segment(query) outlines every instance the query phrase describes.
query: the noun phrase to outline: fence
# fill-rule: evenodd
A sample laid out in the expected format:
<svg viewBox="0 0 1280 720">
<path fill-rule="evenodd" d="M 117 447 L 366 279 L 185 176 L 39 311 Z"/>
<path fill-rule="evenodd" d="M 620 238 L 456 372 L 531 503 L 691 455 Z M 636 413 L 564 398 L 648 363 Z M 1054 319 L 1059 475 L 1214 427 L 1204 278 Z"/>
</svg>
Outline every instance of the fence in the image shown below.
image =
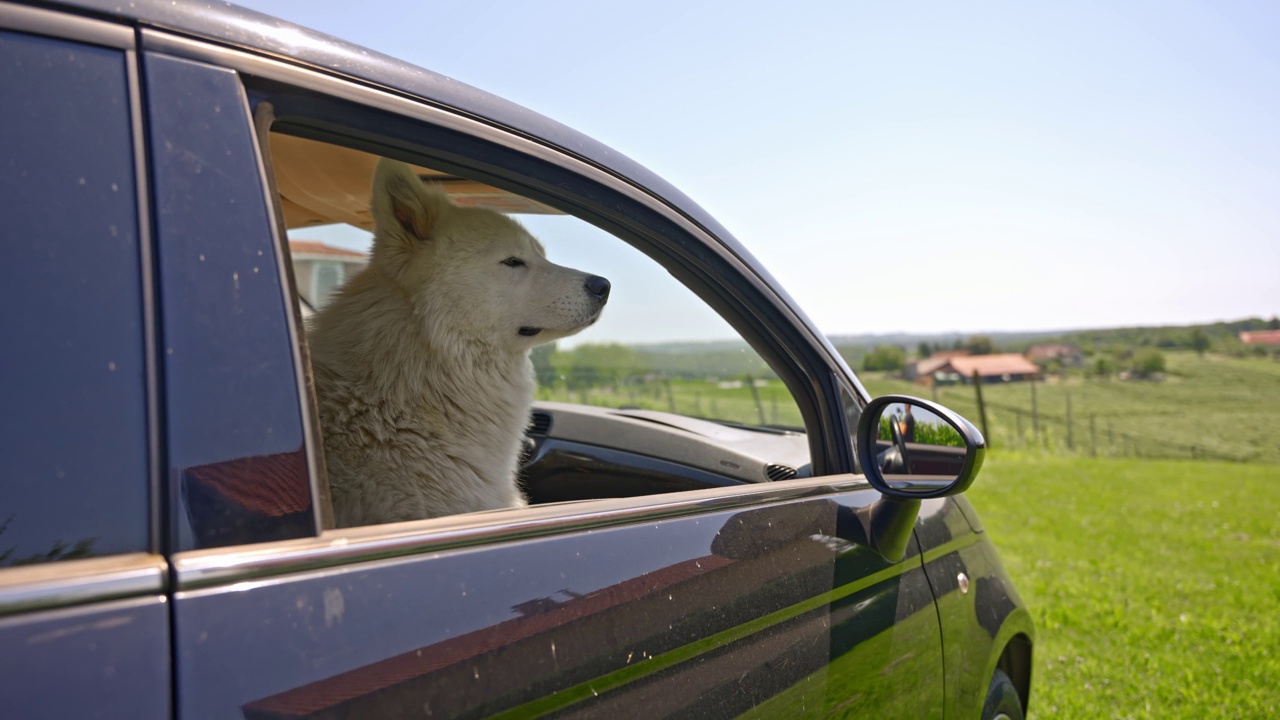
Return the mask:
<svg viewBox="0 0 1280 720">
<path fill-rule="evenodd" d="M 1250 458 L 1203 445 L 1179 443 L 1133 430 L 1136 422 L 1133 415 L 1109 415 L 1090 412 L 1086 407 L 1073 407 L 1070 392 L 1066 393 L 1066 414 L 1047 413 L 1040 409 L 1033 382 L 1030 407 L 1020 407 L 982 398 L 981 386 L 952 386 L 933 393 L 934 398 L 976 422 L 985 413 L 988 443 L 992 448 L 1040 449 L 1058 453 L 1097 457 L 1120 457 L 1182 459 L 1207 459 L 1243 462 Z"/>
</svg>

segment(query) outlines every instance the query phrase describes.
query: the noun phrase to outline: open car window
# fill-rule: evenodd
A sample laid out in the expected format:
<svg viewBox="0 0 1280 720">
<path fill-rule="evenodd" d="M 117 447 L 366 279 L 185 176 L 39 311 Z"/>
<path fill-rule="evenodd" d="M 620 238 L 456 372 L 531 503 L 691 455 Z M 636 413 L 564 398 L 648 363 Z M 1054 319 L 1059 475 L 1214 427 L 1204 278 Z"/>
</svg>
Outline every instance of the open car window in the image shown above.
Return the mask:
<svg viewBox="0 0 1280 720">
<path fill-rule="evenodd" d="M 809 473 L 809 443 L 796 401 L 771 367 L 715 311 L 650 257 L 596 226 L 531 199 L 415 161 L 409 164 L 418 181 L 447 195 L 454 206 L 491 210 L 513 219 L 540 242 L 550 262 L 607 279 L 611 289 L 599 319 L 581 331 L 534 346 L 529 354 L 536 387 L 517 472 L 522 492 L 531 504 L 640 495 L 804 477 Z M 315 356 L 316 325 L 355 284 L 375 282 L 381 271 L 372 262 L 375 221 L 370 205 L 378 154 L 275 131 L 267 137 L 281 217 L 287 233 L 298 303 Z M 330 474 L 345 461 L 335 455 L 332 439 L 349 431 L 323 412 L 320 422 Z M 395 362 L 372 348 L 366 360 L 371 364 Z M 437 305 L 436 319 L 441 321 L 457 305 Z"/>
</svg>

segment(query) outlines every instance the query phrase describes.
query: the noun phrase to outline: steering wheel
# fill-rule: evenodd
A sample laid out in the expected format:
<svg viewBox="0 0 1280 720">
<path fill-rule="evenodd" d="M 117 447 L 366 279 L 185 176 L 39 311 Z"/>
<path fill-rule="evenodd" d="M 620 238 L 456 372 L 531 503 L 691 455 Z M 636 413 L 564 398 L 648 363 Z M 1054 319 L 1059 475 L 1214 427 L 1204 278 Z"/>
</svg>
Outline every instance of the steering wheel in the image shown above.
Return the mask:
<svg viewBox="0 0 1280 720">
<path fill-rule="evenodd" d="M 898 458 L 901 463 L 901 472 L 909 475 L 911 466 L 905 440 L 898 421 L 891 418 L 889 423 L 892 437 L 895 446 L 898 452 Z"/>
</svg>

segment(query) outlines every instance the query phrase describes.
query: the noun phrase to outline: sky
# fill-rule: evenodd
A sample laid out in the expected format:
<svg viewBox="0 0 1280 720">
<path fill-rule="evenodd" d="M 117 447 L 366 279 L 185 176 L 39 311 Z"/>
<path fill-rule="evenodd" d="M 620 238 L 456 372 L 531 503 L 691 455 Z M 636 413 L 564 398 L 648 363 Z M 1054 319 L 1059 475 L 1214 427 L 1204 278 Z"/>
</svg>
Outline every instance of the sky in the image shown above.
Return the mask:
<svg viewBox="0 0 1280 720">
<path fill-rule="evenodd" d="M 638 161 L 679 188 L 720 221 L 762 262 L 823 331 L 829 334 L 1008 331 L 1199 323 L 1280 314 L 1280 4 L 1265 2 L 788 2 L 403 2 L 251 1 L 242 4 L 392 55 L 506 98 L 568 125 Z"/>
</svg>

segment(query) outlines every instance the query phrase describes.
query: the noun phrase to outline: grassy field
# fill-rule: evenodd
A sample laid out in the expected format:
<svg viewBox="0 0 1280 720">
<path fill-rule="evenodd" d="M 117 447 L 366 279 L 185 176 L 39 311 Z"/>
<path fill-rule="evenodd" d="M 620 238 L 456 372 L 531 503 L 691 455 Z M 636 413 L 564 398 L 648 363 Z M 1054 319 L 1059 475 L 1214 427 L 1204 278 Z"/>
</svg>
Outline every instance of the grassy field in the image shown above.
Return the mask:
<svg viewBox="0 0 1280 720">
<path fill-rule="evenodd" d="M 1198 461 L 1095 459 L 994 452 L 969 494 L 1037 622 L 1038 641 L 1034 666 L 1033 718 L 1280 718 L 1280 465 Z"/>
<path fill-rule="evenodd" d="M 620 388 L 608 386 L 570 391 L 564 387 L 538 389 L 536 399 L 570 402 L 609 407 L 630 406 L 753 425 L 775 425 L 799 427 L 803 424 L 799 410 L 785 386 L 778 380 L 756 379 L 754 392 L 741 381 L 686 380 L 677 378 L 669 381 L 657 381 L 627 385 Z"/>
<path fill-rule="evenodd" d="M 1033 435 L 1031 383 L 988 384 L 983 387 L 993 448 L 1040 447 L 1054 452 L 1080 455 L 1209 458 L 1280 464 L 1280 363 L 1260 358 L 1243 359 L 1211 354 L 1201 358 L 1191 352 L 1167 353 L 1169 372 L 1163 381 L 1089 380 L 1079 377 L 1037 383 L 1035 388 L 1041 434 Z M 979 420 L 973 386 L 940 387 L 935 398 L 977 424 Z M 876 373 L 864 373 L 859 376 L 873 395 L 898 393 L 932 397 L 930 389 Z M 1067 397 L 1071 397 L 1072 449 L 1067 446 Z"/>
<path fill-rule="evenodd" d="M 1023 382 L 984 385 L 991 446 L 1001 449 L 1037 449 L 1054 454 L 1111 457 L 1158 457 L 1280 463 L 1280 363 L 1262 358 L 1243 359 L 1211 354 L 1202 358 L 1191 352 L 1167 353 L 1169 372 L 1162 381 L 1089 380 L 1080 376 L 1035 383 L 1038 422 L 1032 418 L 1032 384 Z M 673 379 L 569 390 L 562 385 L 538 390 L 538 398 L 616 407 L 627 405 L 750 424 L 800 425 L 800 415 L 786 388 L 779 381 L 755 377 L 755 393 L 741 381 Z M 979 418 L 973 386 L 960 385 L 930 389 L 879 373 L 863 373 L 859 376 L 873 396 L 896 393 L 934 397 L 979 425 Z"/>
</svg>

